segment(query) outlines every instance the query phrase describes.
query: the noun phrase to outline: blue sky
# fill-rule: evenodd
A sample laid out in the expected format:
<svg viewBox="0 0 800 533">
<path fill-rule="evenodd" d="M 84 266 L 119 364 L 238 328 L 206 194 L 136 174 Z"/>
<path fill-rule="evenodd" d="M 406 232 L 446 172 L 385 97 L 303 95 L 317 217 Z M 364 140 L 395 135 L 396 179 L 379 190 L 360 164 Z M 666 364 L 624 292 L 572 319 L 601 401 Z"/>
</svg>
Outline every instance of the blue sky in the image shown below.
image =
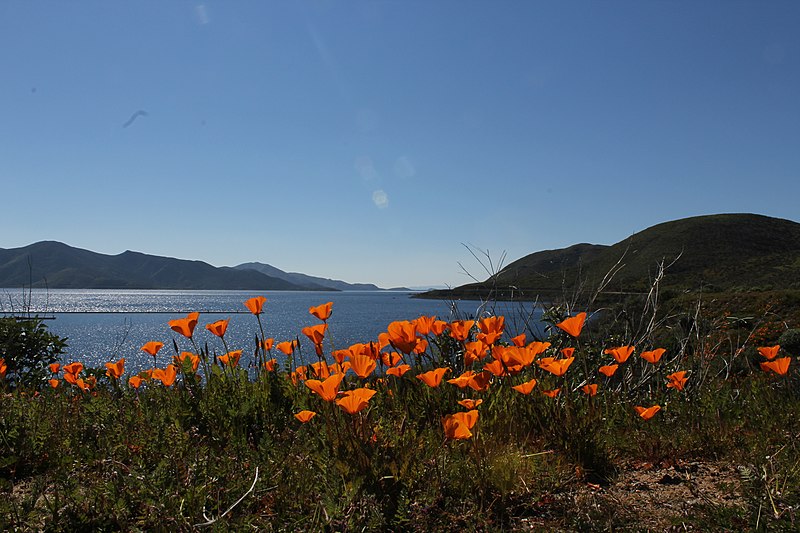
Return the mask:
<svg viewBox="0 0 800 533">
<path fill-rule="evenodd" d="M 463 243 L 513 260 L 532 252 L 584 242 L 611 244 L 659 222 L 703 214 L 745 211 L 800 221 L 800 2 L 675 1 L 406 1 L 390 2 L 28 2 L 0 1 L 0 247 L 10 248 L 50 239 L 112 255 L 130 249 L 152 254 L 203 260 L 219 266 L 259 260 L 286 270 L 384 286 L 460 284 L 469 281 L 457 263 L 482 276 Z"/>
</svg>

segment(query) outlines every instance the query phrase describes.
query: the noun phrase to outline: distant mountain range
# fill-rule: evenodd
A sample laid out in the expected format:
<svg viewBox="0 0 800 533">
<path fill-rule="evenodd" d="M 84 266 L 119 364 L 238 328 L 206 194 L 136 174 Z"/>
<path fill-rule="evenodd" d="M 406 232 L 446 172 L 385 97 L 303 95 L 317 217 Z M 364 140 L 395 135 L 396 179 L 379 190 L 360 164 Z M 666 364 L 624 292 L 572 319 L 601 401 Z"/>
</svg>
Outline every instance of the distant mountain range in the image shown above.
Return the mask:
<svg viewBox="0 0 800 533">
<path fill-rule="evenodd" d="M 370 284 L 349 284 L 341 281 L 284 272 L 269 265 L 258 263 L 248 263 L 234 267 L 216 267 L 204 262 L 149 255 L 129 250 L 117 255 L 107 255 L 72 247 L 56 241 L 44 241 L 20 248 L 0 249 L 0 287 L 10 288 L 25 287 L 120 289 L 232 290 L 381 290 L 377 286 Z"/>
<path fill-rule="evenodd" d="M 297 285 L 307 287 L 318 290 L 337 290 L 341 291 L 358 290 L 382 290 L 374 284 L 358 283 L 351 284 L 340 280 L 336 280 L 312 276 L 300 273 L 289 273 L 281 270 L 271 265 L 257 262 L 249 262 L 232 267 L 239 270 L 253 270 L 272 277 L 284 280 Z"/>
<path fill-rule="evenodd" d="M 535 252 L 511 263 L 494 276 L 481 283 L 468 284 L 450 290 L 430 291 L 423 296 L 445 298 L 495 295 L 507 297 L 513 294 L 517 297 L 550 296 L 574 292 L 581 284 L 589 290 L 595 289 L 612 269 L 619 269 L 605 289 L 614 292 L 639 292 L 648 290 L 661 262 L 668 266 L 660 286 L 662 290 L 682 291 L 751 291 L 800 289 L 800 224 L 787 220 L 752 214 L 722 214 L 693 217 L 662 223 L 639 232 L 613 245 L 578 244 L 562 249 Z"/>
</svg>

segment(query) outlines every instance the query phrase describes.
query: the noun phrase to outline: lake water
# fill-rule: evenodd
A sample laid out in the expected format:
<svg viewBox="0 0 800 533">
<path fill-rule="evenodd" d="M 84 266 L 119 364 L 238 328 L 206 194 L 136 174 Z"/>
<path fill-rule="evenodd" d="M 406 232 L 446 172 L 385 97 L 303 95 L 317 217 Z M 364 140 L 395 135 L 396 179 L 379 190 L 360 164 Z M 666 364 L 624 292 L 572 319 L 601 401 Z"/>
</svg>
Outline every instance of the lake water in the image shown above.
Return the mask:
<svg viewBox="0 0 800 533">
<path fill-rule="evenodd" d="M 329 334 L 336 348 L 344 348 L 354 343 L 375 340 L 391 321 L 410 320 L 422 315 L 434 315 L 443 320 L 471 317 L 487 312 L 506 316 L 506 331 L 513 335 L 526 331 L 524 316 L 538 318 L 541 311 L 532 309 L 530 304 L 498 302 L 487 308 L 477 301 L 452 302 L 411 298 L 411 293 L 387 291 L 308 292 L 302 291 L 270 291 L 259 293 L 247 291 L 83 290 L 60 289 L 24 291 L 17 289 L 0 289 L 0 315 L 27 311 L 55 318 L 44 321 L 52 332 L 69 340 L 65 361 L 78 360 L 93 367 L 121 357 L 126 357 L 126 368 L 134 372 L 151 366 L 152 358 L 139 350 L 147 341 L 160 341 L 166 344 L 159 355 L 159 364 L 165 364 L 173 353 L 172 342 L 174 338 L 181 350 L 192 350 L 190 343 L 169 328 L 167 321 L 185 316 L 189 311 L 201 312 L 194 338 L 201 347 L 206 343 L 213 352 L 224 353 L 221 341 L 205 329 L 206 324 L 222 319 L 230 319 L 226 340 L 230 349 L 244 349 L 242 362 L 246 363 L 254 348 L 254 337 L 259 333 L 257 320 L 244 308 L 243 301 L 261 294 L 267 298 L 261 318 L 266 336 L 275 338 L 276 343 L 299 337 L 305 353 L 313 355 L 313 346 L 300 329 L 320 322 L 308 312 L 309 307 L 333 301 L 333 313 L 329 320 Z"/>
</svg>

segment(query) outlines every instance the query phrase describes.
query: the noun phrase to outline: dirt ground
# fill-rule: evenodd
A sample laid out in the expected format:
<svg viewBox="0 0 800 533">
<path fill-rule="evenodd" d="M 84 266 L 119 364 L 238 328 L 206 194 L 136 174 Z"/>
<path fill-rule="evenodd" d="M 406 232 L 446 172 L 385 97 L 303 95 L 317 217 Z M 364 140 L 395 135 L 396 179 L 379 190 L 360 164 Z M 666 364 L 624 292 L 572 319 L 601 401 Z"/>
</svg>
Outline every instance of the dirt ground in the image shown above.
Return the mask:
<svg viewBox="0 0 800 533">
<path fill-rule="evenodd" d="M 514 528 L 521 530 L 576 530 L 679 531 L 706 531 L 715 529 L 715 517 L 725 516 L 728 524 L 741 521 L 741 529 L 747 529 L 747 504 L 742 497 L 741 477 L 736 465 L 702 462 L 688 462 L 674 465 L 655 465 L 647 463 L 626 464 L 613 483 L 603 486 L 585 482 L 566 487 L 564 492 L 549 496 L 536 504 L 542 511 L 542 515 L 520 519 Z"/>
</svg>

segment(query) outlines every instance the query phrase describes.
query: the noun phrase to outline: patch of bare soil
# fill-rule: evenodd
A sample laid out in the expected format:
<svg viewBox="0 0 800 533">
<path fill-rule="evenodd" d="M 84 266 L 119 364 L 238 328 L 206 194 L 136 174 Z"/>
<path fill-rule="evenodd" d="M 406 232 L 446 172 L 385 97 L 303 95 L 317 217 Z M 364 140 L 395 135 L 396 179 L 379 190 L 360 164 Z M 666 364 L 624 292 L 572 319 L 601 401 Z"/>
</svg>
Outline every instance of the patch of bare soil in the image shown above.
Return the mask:
<svg viewBox="0 0 800 533">
<path fill-rule="evenodd" d="M 706 531 L 714 528 L 715 517 L 727 517 L 746 516 L 746 502 L 742 497 L 741 480 L 735 465 L 707 462 L 686 462 L 673 465 L 655 465 L 648 463 L 625 464 L 613 483 L 603 486 L 577 481 L 562 492 L 538 503 L 542 509 L 551 507 L 539 516 L 522 519 L 515 525 L 520 530 L 574 530 L 687 531 Z"/>
</svg>

